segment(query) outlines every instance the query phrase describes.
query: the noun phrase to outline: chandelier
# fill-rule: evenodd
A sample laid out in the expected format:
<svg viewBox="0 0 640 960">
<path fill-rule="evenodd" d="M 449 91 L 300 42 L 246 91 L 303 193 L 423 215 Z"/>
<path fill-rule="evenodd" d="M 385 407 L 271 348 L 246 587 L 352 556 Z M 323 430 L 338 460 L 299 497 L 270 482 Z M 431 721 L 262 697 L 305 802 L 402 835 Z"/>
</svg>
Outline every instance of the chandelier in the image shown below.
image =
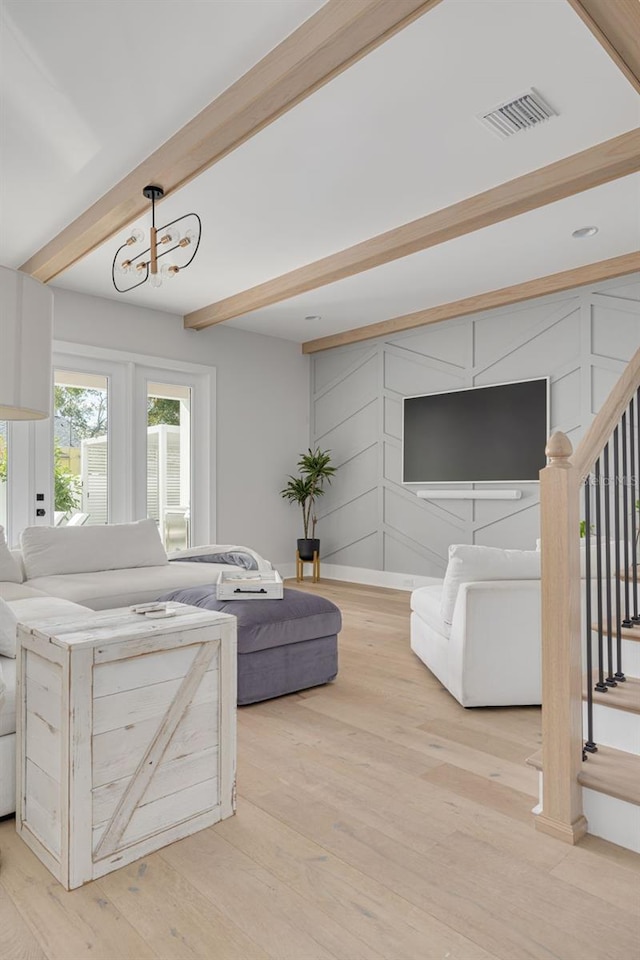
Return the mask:
<svg viewBox="0 0 640 960">
<path fill-rule="evenodd" d="M 138 252 L 137 248 L 145 243 L 145 234 L 136 228 L 117 250 L 112 265 L 112 278 L 115 289 L 121 293 L 126 293 L 150 280 L 153 286 L 159 287 L 165 279 L 173 277 L 190 265 L 196 255 L 201 237 L 201 219 L 196 213 L 186 214 L 160 227 L 155 226 L 155 203 L 164 196 L 164 190 L 160 186 L 148 185 L 143 190 L 143 195 L 152 202 L 152 219 L 148 247 Z M 171 262 L 159 263 L 160 259 L 170 254 L 175 254 Z"/>
</svg>

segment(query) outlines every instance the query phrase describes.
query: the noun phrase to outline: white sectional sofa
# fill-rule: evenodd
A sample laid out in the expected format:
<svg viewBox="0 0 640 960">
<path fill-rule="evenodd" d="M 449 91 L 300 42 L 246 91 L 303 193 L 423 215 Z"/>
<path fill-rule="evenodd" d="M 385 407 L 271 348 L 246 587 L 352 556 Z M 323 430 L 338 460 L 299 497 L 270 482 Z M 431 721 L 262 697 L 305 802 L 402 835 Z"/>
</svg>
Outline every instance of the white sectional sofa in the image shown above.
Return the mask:
<svg viewBox="0 0 640 960">
<path fill-rule="evenodd" d="M 0 817 L 15 811 L 15 689 L 16 685 L 15 622 L 34 623 L 49 619 L 83 614 L 90 618 L 93 611 L 152 601 L 170 590 L 214 583 L 220 571 L 229 568 L 229 562 L 212 562 L 212 558 L 229 558 L 231 554 L 241 554 L 258 569 L 271 569 L 271 564 L 248 547 L 233 545 L 211 545 L 167 556 L 153 520 L 144 520 L 137 523 L 104 526 L 44 527 L 26 528 L 21 539 L 21 550 L 9 550 L 0 526 L 0 602 L 0 645 Z"/>
</svg>

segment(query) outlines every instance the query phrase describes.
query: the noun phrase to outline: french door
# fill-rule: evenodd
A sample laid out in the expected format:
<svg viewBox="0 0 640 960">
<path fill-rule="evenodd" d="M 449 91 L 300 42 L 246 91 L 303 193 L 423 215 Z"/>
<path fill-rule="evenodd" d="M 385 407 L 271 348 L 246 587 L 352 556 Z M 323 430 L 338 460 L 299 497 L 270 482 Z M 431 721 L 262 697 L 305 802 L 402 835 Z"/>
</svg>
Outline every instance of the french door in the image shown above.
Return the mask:
<svg viewBox="0 0 640 960">
<path fill-rule="evenodd" d="M 66 523 L 103 524 L 153 517 L 168 551 L 215 540 L 211 403 L 215 370 L 187 363 L 148 363 L 145 357 L 123 357 L 117 351 L 95 350 L 90 357 L 85 349 L 66 344 L 54 353 L 53 416 L 47 421 L 0 423 L 0 524 L 6 528 L 9 543 L 16 543 L 25 525 Z"/>
<path fill-rule="evenodd" d="M 168 552 L 193 544 L 210 542 L 215 538 L 213 526 L 214 504 L 211 480 L 213 476 L 211 440 L 212 429 L 209 375 L 205 375 L 147 365 L 135 365 L 133 406 L 135 411 L 134 426 L 135 469 L 134 506 L 136 517 L 152 517 L 157 523 L 161 537 Z"/>
</svg>

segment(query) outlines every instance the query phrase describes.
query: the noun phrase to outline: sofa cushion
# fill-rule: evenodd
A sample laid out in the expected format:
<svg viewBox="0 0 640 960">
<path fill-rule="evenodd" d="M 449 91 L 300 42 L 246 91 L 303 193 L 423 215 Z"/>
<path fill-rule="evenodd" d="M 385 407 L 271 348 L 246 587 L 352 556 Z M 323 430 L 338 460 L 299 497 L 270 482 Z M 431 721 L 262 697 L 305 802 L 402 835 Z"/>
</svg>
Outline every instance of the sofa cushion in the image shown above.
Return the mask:
<svg viewBox="0 0 640 960">
<path fill-rule="evenodd" d="M 73 617 L 84 614 L 89 616 L 94 613 L 88 608 L 66 600 L 41 594 L 35 596 L 18 599 L 4 605 L 10 613 L 10 618 L 3 618 L 3 606 L 4 601 L 0 600 L 0 655 L 12 658 L 16 657 L 16 634 L 17 624 L 21 622 L 30 625 L 45 620 Z M 3 622 L 12 624 L 12 629 L 2 631 Z"/>
<path fill-rule="evenodd" d="M 19 583 L 23 582 L 23 576 L 21 568 L 14 556 L 7 546 L 4 528 L 0 524 L 0 581 L 5 581 Z"/>
<path fill-rule="evenodd" d="M 0 582 L 0 597 L 8 602 L 29 597 L 39 597 L 47 595 L 41 591 L 33 588 L 24 583 L 19 584 L 8 582 Z"/>
<path fill-rule="evenodd" d="M 410 604 L 411 609 L 417 616 L 434 630 L 447 638 L 450 633 L 450 625 L 444 622 L 442 618 L 441 609 L 443 582 L 418 588 L 411 593 Z"/>
<path fill-rule="evenodd" d="M 28 527 L 22 532 L 21 541 L 25 569 L 29 580 L 65 574 L 76 574 L 166 565 L 168 561 L 155 521 L 148 519 L 133 523 L 54 527 Z"/>
<path fill-rule="evenodd" d="M 443 586 L 441 606 L 441 615 L 446 624 L 451 625 L 460 583 L 497 580 L 534 580 L 540 578 L 540 553 L 534 550 L 528 551 L 459 544 L 449 546 L 449 560 Z"/>
<path fill-rule="evenodd" d="M 17 619 L 12 607 L 7 604 L 4 600 L 0 599 L 0 656 L 16 658 L 16 635 Z"/>
<path fill-rule="evenodd" d="M 203 563 L 173 562 L 157 567 L 144 567 L 136 569 L 112 570 L 37 578 L 29 583 L 46 594 L 71 600 L 96 610 L 112 608 L 156 600 L 160 595 L 170 590 L 197 585 L 215 583 L 221 570 L 229 570 L 228 566 Z"/>
<path fill-rule="evenodd" d="M 0 683 L 3 681 L 5 686 L 4 695 L 0 695 L 0 737 L 15 733 L 16 729 L 16 663 L 15 659 L 8 659 L 0 656 L 0 668 L 2 672 Z"/>
</svg>

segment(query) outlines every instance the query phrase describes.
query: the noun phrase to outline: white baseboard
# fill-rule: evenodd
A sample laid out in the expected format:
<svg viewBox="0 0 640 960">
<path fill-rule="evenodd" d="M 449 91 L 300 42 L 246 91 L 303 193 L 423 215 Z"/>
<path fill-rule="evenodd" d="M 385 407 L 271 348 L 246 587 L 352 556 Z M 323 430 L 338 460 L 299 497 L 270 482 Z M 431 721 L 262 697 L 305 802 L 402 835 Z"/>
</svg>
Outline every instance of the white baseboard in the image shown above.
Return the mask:
<svg viewBox="0 0 640 960">
<path fill-rule="evenodd" d="M 321 578 L 395 589 L 410 591 L 419 587 L 442 582 L 439 578 L 420 576 L 326 563 L 321 560 Z M 274 563 L 274 567 L 278 570 L 283 579 L 295 577 L 295 563 L 286 562 L 281 564 Z M 306 575 L 311 576 L 311 569 L 310 564 L 305 566 Z"/>
</svg>

